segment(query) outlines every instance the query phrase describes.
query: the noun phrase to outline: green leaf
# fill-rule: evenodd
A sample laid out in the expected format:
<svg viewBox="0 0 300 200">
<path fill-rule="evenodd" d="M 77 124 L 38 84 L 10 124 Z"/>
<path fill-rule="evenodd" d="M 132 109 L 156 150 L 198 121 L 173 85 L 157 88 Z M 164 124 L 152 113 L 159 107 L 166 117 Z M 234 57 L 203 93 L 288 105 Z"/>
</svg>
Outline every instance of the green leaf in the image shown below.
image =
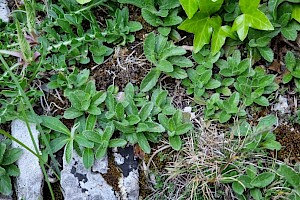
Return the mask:
<svg viewBox="0 0 300 200">
<path fill-rule="evenodd" d="M 92 0 L 75 0 L 80 4 L 85 4 L 91 1 Z"/>
<path fill-rule="evenodd" d="M 159 33 L 164 36 L 168 36 L 169 35 L 171 31 L 171 27 L 159 27 L 158 30 Z"/>
<path fill-rule="evenodd" d="M 7 149 L 4 154 L 3 157 L 3 159 L 1 165 L 9 165 L 15 162 L 19 159 L 22 154 L 22 149 L 18 148 L 10 148 L 12 149 Z"/>
<path fill-rule="evenodd" d="M 212 35 L 211 43 L 211 47 L 212 55 L 216 55 L 220 50 L 223 45 L 225 44 L 226 37 L 234 37 L 232 33 L 231 32 L 231 27 L 229 26 L 221 26 L 219 27 L 214 29 L 214 31 Z"/>
<path fill-rule="evenodd" d="M 89 107 L 91 102 L 91 98 L 90 94 L 85 92 L 81 90 L 77 90 L 75 91 L 70 93 L 68 97 L 73 107 L 81 111 L 85 111 L 88 110 Z"/>
<path fill-rule="evenodd" d="M 191 19 L 196 12 L 197 12 L 199 5 L 198 0 L 180 0 L 180 2 L 183 8 L 189 19 Z"/>
<path fill-rule="evenodd" d="M 33 54 L 30 47 L 29 43 L 26 39 L 24 34 L 20 26 L 20 25 L 19 21 L 15 18 L 15 26 L 16 24 L 18 43 L 20 48 L 23 56 L 24 61 L 27 63 L 31 63 L 33 60 Z"/>
<path fill-rule="evenodd" d="M 1 165 L 3 158 L 3 156 L 5 152 L 6 148 L 6 144 L 1 142 L 0 143 L 0 165 Z"/>
<path fill-rule="evenodd" d="M 144 104 L 140 110 L 139 112 L 139 116 L 141 120 L 141 121 L 145 121 L 151 114 L 152 108 L 153 110 L 154 104 L 151 102 L 147 102 L 149 103 Z"/>
<path fill-rule="evenodd" d="M 83 115 L 85 113 L 82 111 L 80 111 L 73 107 L 69 107 L 71 108 L 66 109 L 63 116 L 65 119 L 74 119 L 78 117 Z"/>
<path fill-rule="evenodd" d="M 95 105 L 90 105 L 87 111 L 88 113 L 92 115 L 96 115 L 96 116 L 101 114 L 101 109 Z"/>
<path fill-rule="evenodd" d="M 140 87 L 140 88 L 142 92 L 146 92 L 152 89 L 156 84 L 161 73 L 159 70 L 153 69 L 146 75 L 146 76 L 142 81 Z"/>
<path fill-rule="evenodd" d="M 96 159 L 100 159 L 104 157 L 106 154 L 107 150 L 107 146 L 105 146 L 101 145 L 97 148 L 96 153 L 95 155 Z"/>
<path fill-rule="evenodd" d="M 154 63 L 156 62 L 155 55 L 155 35 L 152 31 L 145 39 L 144 44 L 144 53 L 146 57 L 150 62 Z"/>
<path fill-rule="evenodd" d="M 143 27 L 141 23 L 136 21 L 129 21 L 128 25 L 130 33 L 131 32 L 136 32 L 142 29 Z"/>
<path fill-rule="evenodd" d="M 102 142 L 102 138 L 100 134 L 96 131 L 90 130 L 86 130 L 82 132 L 82 133 L 87 139 L 96 143 L 100 143 Z"/>
<path fill-rule="evenodd" d="M 129 125 L 134 125 L 138 123 L 138 121 L 139 123 L 141 119 L 140 118 L 138 115 L 130 115 L 125 119 L 128 121 Z"/>
<path fill-rule="evenodd" d="M 276 141 L 272 140 L 268 140 L 266 141 L 261 144 L 264 148 L 271 150 L 275 150 L 279 151 L 281 148 L 282 147 L 280 143 Z"/>
<path fill-rule="evenodd" d="M 190 123 L 184 123 L 186 124 L 182 124 L 178 126 L 177 125 L 176 131 L 176 135 L 181 135 L 187 133 L 188 131 L 193 129 L 193 125 Z"/>
<path fill-rule="evenodd" d="M 291 73 L 287 73 L 283 75 L 282 79 L 282 83 L 284 84 L 289 83 L 292 79 L 293 77 Z"/>
<path fill-rule="evenodd" d="M 16 177 L 20 175 L 20 169 L 14 164 L 12 164 L 8 166 L 7 165 L 6 172 L 9 176 L 13 176 Z"/>
<path fill-rule="evenodd" d="M 179 150 L 181 149 L 182 143 L 180 136 L 176 135 L 171 137 L 169 135 L 169 142 L 173 149 L 178 151 Z"/>
<path fill-rule="evenodd" d="M 297 21 L 298 21 L 299 24 L 300 22 L 300 5 L 299 4 L 295 4 L 294 6 L 293 4 L 293 9 L 291 17 Z"/>
<path fill-rule="evenodd" d="M 159 60 L 156 66 L 157 66 L 157 69 L 164 72 L 171 72 L 173 71 L 173 67 L 172 63 L 168 62 L 170 61 L 164 60 Z"/>
<path fill-rule="evenodd" d="M 235 193 L 242 195 L 245 189 L 243 184 L 241 182 L 237 181 L 236 181 L 232 183 L 232 188 Z"/>
<path fill-rule="evenodd" d="M 250 193 L 253 198 L 253 199 L 258 200 L 264 199 L 263 198 L 263 197 L 260 189 L 258 188 L 254 188 L 250 190 Z"/>
<path fill-rule="evenodd" d="M 295 189 L 300 190 L 300 173 L 296 173 L 296 171 L 290 167 L 284 164 L 280 165 L 280 166 L 278 170 L 278 173 L 286 179 L 288 183 L 294 187 Z"/>
<path fill-rule="evenodd" d="M 162 114 L 159 114 L 158 117 L 158 119 L 161 125 L 166 129 L 168 129 L 168 117 L 167 119 L 166 115 Z"/>
<path fill-rule="evenodd" d="M 224 123 L 228 121 L 229 119 L 230 121 L 231 116 L 232 115 L 228 114 L 224 111 L 223 110 L 220 114 L 219 118 L 219 122 L 222 123 Z"/>
<path fill-rule="evenodd" d="M 67 163 L 70 163 L 72 158 L 73 150 L 73 140 L 70 140 L 66 145 L 64 149 L 64 155 Z"/>
<path fill-rule="evenodd" d="M 161 124 L 154 122 L 149 121 L 145 122 L 148 128 L 147 132 L 156 133 L 160 133 L 165 131 L 165 129 Z"/>
<path fill-rule="evenodd" d="M 271 184 L 275 178 L 275 174 L 270 172 L 266 172 L 262 173 L 257 176 L 251 181 L 251 185 L 255 187 L 262 188 L 263 188 Z"/>
<path fill-rule="evenodd" d="M 212 34 L 212 30 L 210 22 L 210 17 L 205 14 L 201 12 L 199 12 L 194 15 L 192 19 L 187 19 L 178 26 L 179 29 L 194 34 L 194 42 L 193 40 L 194 52 L 196 53 L 201 50 L 204 45 L 210 43 L 210 39 Z"/>
<path fill-rule="evenodd" d="M 165 73 L 168 75 L 172 77 L 172 78 L 179 79 L 183 79 L 188 77 L 188 76 L 185 70 L 180 68 L 181 67 L 176 66 L 175 65 L 174 70 L 173 72 Z"/>
<path fill-rule="evenodd" d="M 83 162 L 84 166 L 86 169 L 90 169 L 92 166 L 94 162 L 94 155 L 93 150 L 89 148 L 85 148 L 83 152 L 82 158 L 83 156 Z"/>
<path fill-rule="evenodd" d="M 96 94 L 92 97 L 91 102 L 91 104 L 95 105 L 96 106 L 97 106 L 104 102 L 106 98 L 107 94 L 106 92 L 100 91 L 101 92 L 96 92 Z"/>
<path fill-rule="evenodd" d="M 249 132 L 250 134 L 252 130 L 250 125 L 247 121 L 243 120 L 241 123 L 234 127 L 234 135 L 237 136 L 245 136 L 249 134 Z"/>
<path fill-rule="evenodd" d="M 2 167 L 0 165 L 0 177 L 6 174 L 6 170 Z"/>
<path fill-rule="evenodd" d="M 270 22 L 266 15 L 257 8 L 260 4 L 260 0 L 255 0 L 251 1 L 245 0 L 240 0 L 239 3 L 240 8 L 243 14 L 237 17 L 234 22 L 232 27 L 232 31 L 237 31 L 239 38 L 243 41 L 246 37 L 248 33 L 249 27 L 250 27 L 261 30 L 274 30 L 274 28 Z"/>
<path fill-rule="evenodd" d="M 70 130 L 58 119 L 54 117 L 48 116 L 40 116 L 42 120 L 42 125 L 52 130 L 55 130 L 56 131 L 70 136 L 71 134 Z"/>
<path fill-rule="evenodd" d="M 63 135 L 61 136 L 56 138 L 52 140 L 51 139 L 50 146 L 53 153 L 54 153 L 63 148 L 69 140 L 69 137 L 65 135 Z"/>
<path fill-rule="evenodd" d="M 174 57 L 169 57 L 168 60 L 169 61 L 174 65 L 181 67 L 186 67 L 184 68 L 191 67 L 193 66 L 193 62 L 191 60 L 184 56 L 172 56 Z"/>
<path fill-rule="evenodd" d="M 111 139 L 109 142 L 109 147 L 111 148 L 120 147 L 124 147 L 127 143 L 127 141 L 123 139 Z"/>
<path fill-rule="evenodd" d="M 145 137 L 144 133 L 137 133 L 136 136 L 137 134 L 138 143 L 141 148 L 145 153 L 149 154 L 151 152 L 151 148 L 146 137 Z"/>
<path fill-rule="evenodd" d="M 7 174 L 5 175 L 0 176 L 0 194 L 9 195 L 12 193 L 12 186 L 10 177 Z"/>
<path fill-rule="evenodd" d="M 75 140 L 80 146 L 88 148 L 92 148 L 94 147 L 94 143 L 85 138 L 83 134 L 77 134 L 74 139 L 75 139 Z"/>
<path fill-rule="evenodd" d="M 210 15 L 216 12 L 220 9 L 222 5 L 224 0 L 198 0 L 200 8 L 200 12 L 202 12 L 206 14 L 206 15 Z"/>
<path fill-rule="evenodd" d="M 255 103 L 262 106 L 269 106 L 269 102 L 267 98 L 263 96 L 261 96 L 255 99 L 254 100 Z"/>
<path fill-rule="evenodd" d="M 206 89 L 215 89 L 221 86 L 221 82 L 217 80 L 213 79 L 210 79 L 209 81 L 205 86 Z"/>
<path fill-rule="evenodd" d="M 96 124 L 97 120 L 97 116 L 93 115 L 90 114 L 87 119 L 86 121 L 86 125 L 85 130 L 93 130 Z"/>
<path fill-rule="evenodd" d="M 274 58 L 274 53 L 272 49 L 268 47 L 258 47 L 258 49 L 262 57 L 269 62 L 273 62 Z"/>
<path fill-rule="evenodd" d="M 289 22 L 287 26 L 281 28 L 281 32 L 284 37 L 289 40 L 294 41 L 296 40 L 298 33 L 298 32 L 300 29 L 300 24 L 297 22 L 293 20 L 294 21 Z"/>
<path fill-rule="evenodd" d="M 256 130 L 255 130 L 257 133 L 264 132 L 268 131 L 273 129 L 273 126 L 277 124 L 277 117 L 274 115 L 270 115 L 263 117 L 259 119 L 259 122 L 257 126 L 256 125 Z"/>
<path fill-rule="evenodd" d="M 112 125 L 108 126 L 107 125 L 102 135 L 102 140 L 103 142 L 107 142 L 108 143 L 112 136 L 114 131 L 114 126 Z"/>
<path fill-rule="evenodd" d="M 294 55 L 291 51 L 288 51 L 285 56 L 285 63 L 287 68 L 290 72 L 294 71 L 294 68 L 296 64 L 296 59 Z"/>
<path fill-rule="evenodd" d="M 117 103 L 116 108 L 115 106 L 115 111 L 117 119 L 121 121 L 124 119 L 124 107 L 122 103 Z"/>
</svg>

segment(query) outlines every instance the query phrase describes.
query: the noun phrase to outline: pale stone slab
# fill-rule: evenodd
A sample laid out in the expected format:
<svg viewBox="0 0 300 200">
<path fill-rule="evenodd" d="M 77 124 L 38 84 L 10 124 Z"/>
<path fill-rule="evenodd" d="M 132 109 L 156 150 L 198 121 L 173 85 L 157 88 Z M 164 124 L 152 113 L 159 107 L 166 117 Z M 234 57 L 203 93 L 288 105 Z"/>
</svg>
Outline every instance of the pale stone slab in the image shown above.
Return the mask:
<svg viewBox="0 0 300 200">
<path fill-rule="evenodd" d="M 20 176 L 16 177 L 15 182 L 15 187 L 17 196 L 19 200 L 24 199 L 42 199 L 41 189 L 43 185 L 43 175 L 42 171 L 40 167 L 38 158 L 31 153 L 15 142 L 12 142 L 12 147 L 19 148 L 23 149 L 23 153 L 19 160 L 16 163 L 20 170 Z M 20 120 L 13 120 L 11 124 L 11 132 L 12 136 L 16 138 L 27 146 L 35 152 L 34 146 L 25 122 Z M 30 128 L 33 135 L 33 139 L 39 147 L 39 143 L 38 139 L 39 133 L 36 128 L 36 124 L 30 124 Z"/>
</svg>

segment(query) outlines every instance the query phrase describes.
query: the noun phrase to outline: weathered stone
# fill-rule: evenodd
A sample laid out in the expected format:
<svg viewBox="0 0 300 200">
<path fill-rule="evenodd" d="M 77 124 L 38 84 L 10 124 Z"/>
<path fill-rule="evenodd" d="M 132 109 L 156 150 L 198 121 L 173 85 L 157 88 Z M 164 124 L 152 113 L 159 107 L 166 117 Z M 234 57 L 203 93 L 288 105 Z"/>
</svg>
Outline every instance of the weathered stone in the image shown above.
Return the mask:
<svg viewBox="0 0 300 200">
<path fill-rule="evenodd" d="M 9 11 L 8 5 L 6 0 L 0 0 L 0 19 L 4 22 L 8 22 L 9 20 L 8 16 L 10 13 L 10 9 Z"/>
<path fill-rule="evenodd" d="M 100 173 L 93 172 L 84 168 L 84 166 L 82 162 L 82 158 L 73 150 L 73 157 L 69 165 L 64 158 L 63 163 L 63 169 L 61 172 L 61 186 L 63 190 L 64 198 L 66 200 L 113 200 L 118 199 L 114 192 L 112 186 L 108 185 Z"/>
<path fill-rule="evenodd" d="M 17 143 L 13 141 L 12 143 L 12 147 L 17 148 L 17 147 L 23 149 L 23 153 L 18 161 L 16 162 L 20 170 L 20 175 L 15 180 L 15 188 L 18 199 L 42 199 L 41 189 L 43 185 L 43 175 L 42 171 L 40 167 L 38 158 L 28 151 L 21 146 Z M 11 124 L 11 132 L 12 136 L 16 138 L 23 143 L 29 148 L 35 152 L 34 146 L 27 128 L 26 123 L 20 120 L 13 120 Z M 39 147 L 38 137 L 39 133 L 36 128 L 36 124 L 30 124 L 30 129 L 32 133 L 35 142 Z"/>
<path fill-rule="evenodd" d="M 133 147 L 129 146 L 124 148 L 119 148 L 114 152 L 115 162 L 117 165 L 122 171 L 122 176 L 119 180 L 119 184 L 121 199 L 126 200 L 135 200 L 139 199 L 139 182 L 138 165 L 138 161 L 136 157 L 134 156 Z"/>
<path fill-rule="evenodd" d="M 92 171 L 94 172 L 98 172 L 102 174 L 103 174 L 107 173 L 108 167 L 108 158 L 106 154 L 104 158 L 95 160 L 95 161 L 92 167 Z"/>
<path fill-rule="evenodd" d="M 274 111 L 278 111 L 282 114 L 285 114 L 290 112 L 288 103 L 288 99 L 280 95 L 278 99 L 278 102 L 274 105 L 273 109 Z"/>
</svg>

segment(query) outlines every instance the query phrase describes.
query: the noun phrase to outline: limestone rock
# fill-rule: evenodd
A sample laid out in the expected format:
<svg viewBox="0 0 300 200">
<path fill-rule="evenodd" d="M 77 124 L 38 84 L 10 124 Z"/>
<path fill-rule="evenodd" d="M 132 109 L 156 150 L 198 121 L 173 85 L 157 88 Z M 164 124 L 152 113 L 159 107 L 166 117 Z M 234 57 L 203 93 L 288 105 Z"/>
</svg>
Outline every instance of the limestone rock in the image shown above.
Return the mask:
<svg viewBox="0 0 300 200">
<path fill-rule="evenodd" d="M 10 13 L 10 9 L 9 11 L 8 5 L 6 0 L 0 0 L 0 19 L 4 22 L 8 22 L 9 20 L 8 16 Z"/>
<path fill-rule="evenodd" d="M 43 175 L 42 171 L 40 167 L 38 158 L 28 151 L 21 146 L 17 143 L 13 141 L 12 143 L 12 147 L 19 148 L 23 149 L 23 153 L 19 160 L 16 163 L 20 170 L 20 176 L 16 177 L 15 182 L 15 186 L 16 192 L 18 199 L 42 199 L 41 189 L 43 185 Z M 11 124 L 11 132 L 12 136 L 16 138 L 27 146 L 34 151 L 35 151 L 29 132 L 27 128 L 26 123 L 20 120 L 14 120 Z M 36 124 L 30 124 L 30 128 L 33 135 L 34 140 L 39 147 L 38 137 L 39 133 L 36 128 Z"/>
<path fill-rule="evenodd" d="M 114 192 L 112 186 L 108 185 L 100 173 L 94 172 L 90 170 L 84 168 L 84 166 L 82 162 L 82 158 L 73 150 L 73 157 L 69 165 L 64 158 L 63 163 L 63 169 L 61 172 L 61 186 L 63 190 L 65 200 L 117 200 L 117 197 Z"/>
<path fill-rule="evenodd" d="M 94 172 L 98 172 L 102 174 L 103 174 L 107 173 L 108 167 L 108 160 L 107 153 L 104 158 L 95 160 L 95 161 L 92 167 L 92 171 Z"/>
<path fill-rule="evenodd" d="M 134 156 L 133 147 L 129 146 L 124 148 L 119 148 L 114 152 L 115 162 L 120 169 L 122 170 L 122 177 L 120 177 L 118 186 L 119 184 L 121 199 L 124 200 L 138 200 L 139 198 L 139 179 L 138 166 L 138 162 L 137 158 Z"/>
<path fill-rule="evenodd" d="M 274 111 L 278 111 L 282 114 L 285 114 L 290 112 L 288 103 L 288 99 L 280 95 L 278 99 L 278 103 L 275 104 L 273 108 Z"/>
</svg>

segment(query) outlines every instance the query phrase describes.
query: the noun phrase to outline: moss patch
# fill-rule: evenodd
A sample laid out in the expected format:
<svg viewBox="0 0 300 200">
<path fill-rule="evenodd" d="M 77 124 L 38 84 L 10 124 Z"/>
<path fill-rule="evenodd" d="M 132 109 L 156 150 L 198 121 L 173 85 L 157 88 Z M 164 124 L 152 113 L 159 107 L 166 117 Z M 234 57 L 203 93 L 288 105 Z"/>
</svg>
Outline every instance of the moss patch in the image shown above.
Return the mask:
<svg viewBox="0 0 300 200">
<path fill-rule="evenodd" d="M 114 161 L 114 157 L 110 152 L 108 155 L 108 170 L 106 174 L 102 174 L 102 176 L 106 181 L 109 185 L 113 187 L 114 191 L 119 192 L 120 192 L 119 184 L 119 180 L 122 175 L 122 173 L 119 167 L 117 167 Z"/>
<path fill-rule="evenodd" d="M 295 127 L 287 125 L 280 125 L 274 132 L 276 135 L 276 140 L 282 145 L 282 149 L 278 152 L 278 159 L 286 161 L 293 163 L 300 162 L 300 136 L 299 127 Z"/>
</svg>

